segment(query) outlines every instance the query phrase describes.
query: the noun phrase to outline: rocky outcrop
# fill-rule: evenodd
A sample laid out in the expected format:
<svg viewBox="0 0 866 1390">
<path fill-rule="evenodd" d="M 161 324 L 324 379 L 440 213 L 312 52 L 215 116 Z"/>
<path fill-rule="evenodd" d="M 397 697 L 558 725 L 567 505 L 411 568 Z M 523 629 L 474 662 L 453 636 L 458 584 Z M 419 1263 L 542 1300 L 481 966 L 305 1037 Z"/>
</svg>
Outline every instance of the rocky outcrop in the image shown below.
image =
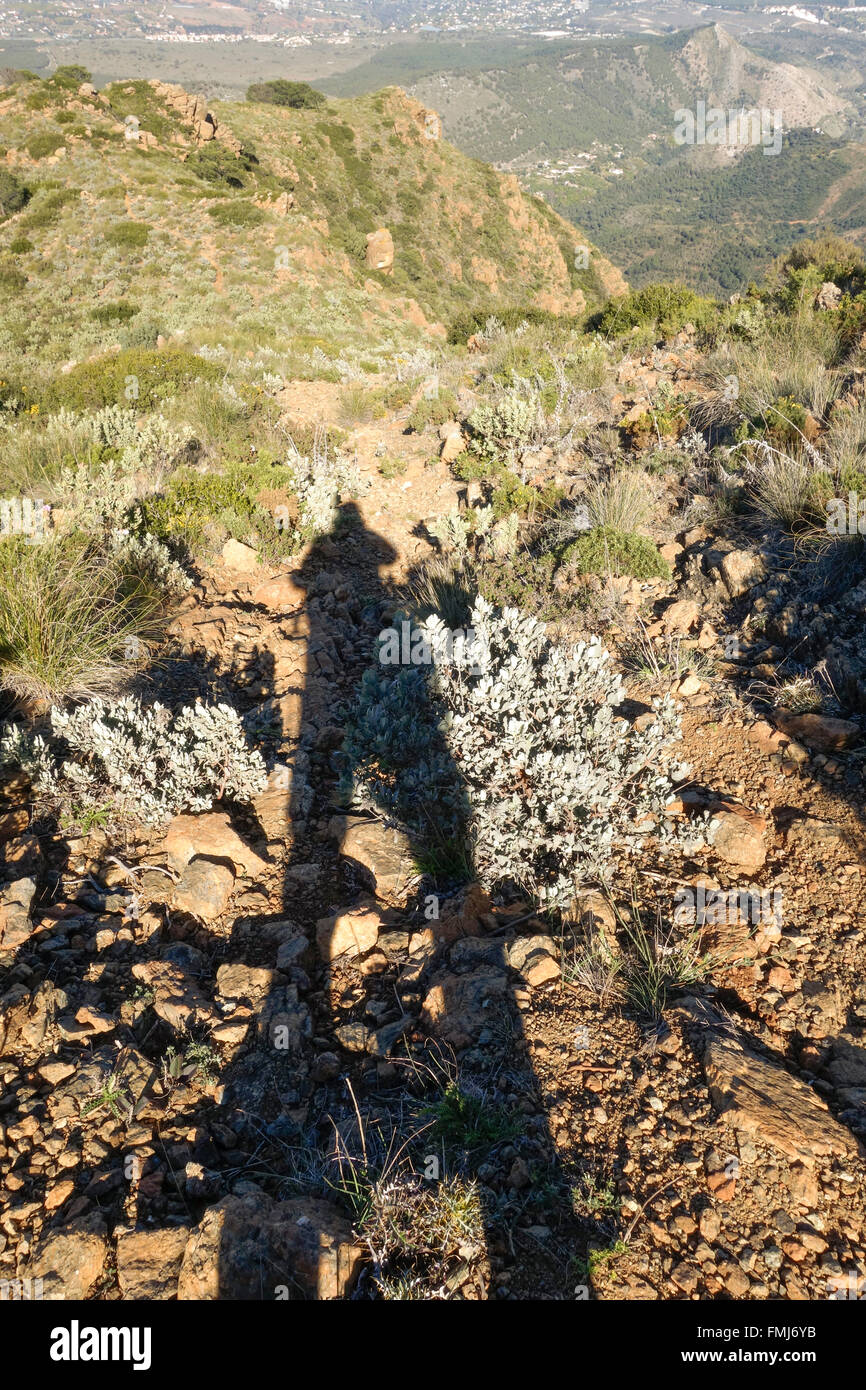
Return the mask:
<svg viewBox="0 0 866 1390">
<path fill-rule="evenodd" d="M 180 116 L 183 121 L 192 127 L 197 142 L 202 145 L 216 139 L 236 155 L 241 153 L 242 146 L 229 129 L 221 123 L 209 109 L 206 98 L 201 94 L 190 95 L 180 85 L 170 84 L 154 79 L 149 84 L 162 102 Z"/>
<path fill-rule="evenodd" d="M 365 261 L 367 269 L 375 270 L 388 274 L 393 270 L 395 251 L 392 235 L 387 228 L 381 228 L 367 235 L 367 243 Z"/>
</svg>

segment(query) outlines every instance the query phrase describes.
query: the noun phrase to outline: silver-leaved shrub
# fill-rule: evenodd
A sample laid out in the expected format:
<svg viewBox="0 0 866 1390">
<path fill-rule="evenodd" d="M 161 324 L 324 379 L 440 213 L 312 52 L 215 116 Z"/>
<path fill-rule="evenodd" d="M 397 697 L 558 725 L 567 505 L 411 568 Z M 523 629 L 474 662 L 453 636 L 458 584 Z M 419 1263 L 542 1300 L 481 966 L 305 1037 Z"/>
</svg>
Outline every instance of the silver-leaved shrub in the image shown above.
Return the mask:
<svg viewBox="0 0 866 1390">
<path fill-rule="evenodd" d="M 266 765 L 260 753 L 249 747 L 240 716 L 227 704 L 187 706 L 175 713 L 158 703 L 146 704 L 129 695 L 111 702 L 96 698 L 70 711 L 52 707 L 46 737 L 16 725 L 7 725 L 0 736 L 0 762 L 18 765 L 30 776 L 34 792 L 55 804 L 75 805 L 78 811 L 110 802 L 119 814 L 145 824 L 160 824 L 178 813 L 210 810 L 217 800 L 248 801 L 267 787 Z"/>
<path fill-rule="evenodd" d="M 672 700 L 655 701 L 655 717 L 639 730 L 615 712 L 627 693 L 599 639 L 565 648 L 550 641 L 543 624 L 515 609 L 495 610 L 480 596 L 474 604 L 469 625 L 474 637 L 471 647 L 456 647 L 437 616 L 425 626 L 433 660 L 432 688 L 446 711 L 442 727 L 471 805 L 470 827 L 476 871 L 487 885 L 511 879 L 548 903 L 569 899 L 581 881 L 607 878 L 615 856 L 639 851 L 651 833 L 662 840 L 673 838 L 664 814 L 678 770 L 672 749 L 682 733 Z"/>
<path fill-rule="evenodd" d="M 344 790 L 351 784 L 357 799 L 399 818 L 423 842 L 433 825 L 450 835 L 458 830 L 467 837 L 478 879 L 489 888 L 510 881 L 547 905 L 568 902 L 583 881 L 608 881 L 623 857 L 640 851 L 652 835 L 661 847 L 678 842 L 664 810 L 673 797 L 673 784 L 682 774 L 673 752 L 681 731 L 672 700 L 655 701 L 655 717 L 639 730 L 616 713 L 627 693 L 599 639 L 569 647 L 553 644 L 542 624 L 514 609 L 496 610 L 478 597 L 468 620 L 473 640 L 456 644 L 438 616 L 430 619 L 423 629 L 430 651 L 430 663 L 390 674 L 381 668 L 367 675 L 344 751 Z"/>
</svg>

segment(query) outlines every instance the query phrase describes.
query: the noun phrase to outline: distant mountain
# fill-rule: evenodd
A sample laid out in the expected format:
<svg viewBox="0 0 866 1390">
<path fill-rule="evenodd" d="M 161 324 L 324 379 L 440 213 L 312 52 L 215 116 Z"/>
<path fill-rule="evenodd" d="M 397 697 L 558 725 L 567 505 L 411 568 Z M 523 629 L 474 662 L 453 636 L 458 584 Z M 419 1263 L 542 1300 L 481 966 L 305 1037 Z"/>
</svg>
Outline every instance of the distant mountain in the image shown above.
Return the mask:
<svg viewBox="0 0 866 1390">
<path fill-rule="evenodd" d="M 866 222 L 856 190 L 864 152 L 856 140 L 861 116 L 850 94 L 812 65 L 774 61 L 749 49 L 717 23 L 665 36 L 497 47 L 485 60 L 478 44 L 430 46 L 426 54 L 407 50 L 405 81 L 414 95 L 441 110 L 448 133 L 461 148 L 518 174 L 525 186 L 546 196 L 560 212 L 589 229 L 603 251 L 637 283 L 660 278 L 684 278 L 706 292 L 729 293 L 760 273 L 768 260 L 797 237 L 827 227 L 858 236 Z M 771 158 L 748 146 L 677 145 L 677 110 L 695 111 L 700 100 L 708 110 L 766 109 L 770 134 L 777 111 L 781 118 L 780 152 Z M 386 71 L 393 80 L 401 79 L 401 51 L 394 47 L 328 85 L 330 90 L 357 90 Z"/>
</svg>

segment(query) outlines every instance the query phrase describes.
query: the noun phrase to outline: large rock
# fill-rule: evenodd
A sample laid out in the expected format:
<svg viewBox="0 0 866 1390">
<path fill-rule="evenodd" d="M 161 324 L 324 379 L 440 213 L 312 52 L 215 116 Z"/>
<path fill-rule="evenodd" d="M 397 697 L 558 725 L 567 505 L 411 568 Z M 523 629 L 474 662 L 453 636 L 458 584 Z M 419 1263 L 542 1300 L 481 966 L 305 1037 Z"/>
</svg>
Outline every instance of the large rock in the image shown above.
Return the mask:
<svg viewBox="0 0 866 1390">
<path fill-rule="evenodd" d="M 498 1005 L 504 1006 L 510 988 L 505 971 L 483 965 L 465 974 L 441 973 L 434 977 L 423 1003 L 421 1022 L 426 1030 L 457 1048 L 462 1048 L 476 1041 L 483 1028 L 489 1025 Z"/>
<path fill-rule="evenodd" d="M 172 906 L 204 922 L 208 922 L 220 917 L 225 912 L 234 887 L 234 871 L 223 863 L 197 856 L 186 867 L 172 895 Z"/>
<path fill-rule="evenodd" d="M 850 721 L 814 713 L 796 715 L 780 710 L 775 713 L 776 723 L 789 737 L 802 742 L 812 748 L 827 752 L 841 751 L 859 742 L 862 736 L 858 725 Z"/>
<path fill-rule="evenodd" d="M 352 1290 L 364 1252 L 354 1237 L 349 1221 L 333 1206 L 325 1201 L 303 1198 L 277 1202 L 263 1194 L 227 1197 L 206 1212 L 198 1226 L 192 1231 L 182 1263 L 178 1285 L 179 1300 L 266 1301 L 280 1299 L 324 1301 L 345 1298 Z"/>
<path fill-rule="evenodd" d="M 121 1234 L 117 1240 L 116 1257 L 118 1282 L 124 1299 L 131 1300 L 164 1301 L 177 1297 L 178 1278 L 189 1235 L 189 1228 L 184 1226 L 157 1229 L 132 1231 Z"/>
<path fill-rule="evenodd" d="M 556 946 L 551 936 L 539 935 L 519 937 L 510 947 L 508 953 L 509 966 L 517 971 L 530 986 L 537 987 L 557 979 L 561 976 L 561 969 L 556 957 Z"/>
<path fill-rule="evenodd" d="M 45 980 L 32 994 L 24 985 L 15 985 L 0 998 L 0 1056 L 14 1056 L 19 1059 L 25 1053 L 41 1051 L 50 1026 L 59 1010 L 67 1006 L 66 995 Z"/>
<path fill-rule="evenodd" d="M 196 1022 L 211 1022 L 217 1017 L 214 1008 L 194 983 L 188 979 L 177 964 L 166 960 L 154 960 L 136 963 L 132 968 L 132 975 L 152 990 L 154 995 L 153 1007 L 156 1014 L 177 1031 L 183 1031 Z"/>
<path fill-rule="evenodd" d="M 815 307 L 819 309 L 837 309 L 842 299 L 842 289 L 832 281 L 825 281 L 821 285 L 816 295 L 815 302 Z"/>
<path fill-rule="evenodd" d="M 746 593 L 766 576 L 766 567 L 760 556 L 749 550 L 734 550 L 724 556 L 719 567 L 722 580 L 732 598 L 736 598 Z"/>
<path fill-rule="evenodd" d="M 31 878 L 20 878 L 0 891 L 0 951 L 16 951 L 31 937 L 34 927 L 30 920 L 30 907 L 36 891 L 35 881 Z"/>
<path fill-rule="evenodd" d="M 214 812 L 200 815 L 179 815 L 171 822 L 162 845 L 162 849 L 172 867 L 180 871 L 197 855 L 213 860 L 224 860 L 251 878 L 257 878 L 267 871 L 267 862 L 245 843 L 232 826 L 228 814 Z"/>
<path fill-rule="evenodd" d="M 449 465 L 455 461 L 466 448 L 466 441 L 460 424 L 456 421 L 450 421 L 440 426 L 439 437 L 442 442 L 440 456 L 443 462 Z"/>
<path fill-rule="evenodd" d="M 266 581 L 255 588 L 250 595 L 252 603 L 280 612 L 292 612 L 302 608 L 306 601 L 306 591 L 297 584 L 292 574 L 286 573 Z"/>
<path fill-rule="evenodd" d="M 697 625 L 701 615 L 699 603 L 693 599 L 682 599 L 674 602 L 668 606 L 663 615 L 662 621 L 665 632 L 673 634 L 686 634 Z"/>
<path fill-rule="evenodd" d="M 253 548 L 242 543 L 231 537 L 224 544 L 221 551 L 221 556 L 224 563 L 230 570 L 245 573 L 252 573 L 261 572 L 257 553 Z"/>
<path fill-rule="evenodd" d="M 687 998 L 674 1010 L 689 1024 L 696 1025 L 695 1048 L 702 1061 L 711 1099 L 725 1124 L 754 1135 L 790 1158 L 811 1166 L 828 1157 L 852 1158 L 859 1152 L 856 1138 L 835 1119 L 825 1104 L 806 1083 L 747 1047 L 733 1026 L 701 999 Z"/>
<path fill-rule="evenodd" d="M 275 971 L 262 967 L 249 966 L 241 963 L 227 963 L 219 967 L 216 978 L 217 994 L 222 999 L 246 1004 L 258 1008 L 275 985 L 277 977 Z"/>
<path fill-rule="evenodd" d="M 93 1213 L 63 1228 L 52 1230 L 43 1235 L 34 1251 L 26 1271 L 26 1277 L 42 1279 L 42 1295 L 47 1301 L 73 1301 L 85 1299 L 92 1291 L 105 1270 L 109 1249 L 105 1224 L 99 1213 Z"/>
<path fill-rule="evenodd" d="M 380 822 L 367 819 L 340 816 L 332 818 L 329 824 L 330 833 L 341 842 L 341 854 L 365 868 L 379 898 L 398 903 L 404 899 L 412 880 L 417 877 L 408 840 L 403 833 Z"/>
<path fill-rule="evenodd" d="M 748 817 L 732 811 L 723 810 L 714 814 L 710 824 L 709 840 L 717 857 L 730 866 L 743 870 L 748 874 L 754 874 L 762 867 L 766 859 L 766 848 L 763 837 L 766 825 L 762 818 L 754 814 Z"/>
<path fill-rule="evenodd" d="M 367 268 L 390 273 L 393 268 L 395 251 L 393 239 L 389 229 L 381 228 L 367 235 L 367 241 L 365 263 Z"/>
<path fill-rule="evenodd" d="M 321 956 L 326 960 L 333 960 L 344 955 L 355 958 L 365 954 L 376 946 L 380 931 L 386 927 L 381 914 L 377 909 L 369 907 L 357 907 L 322 919 L 317 922 L 317 942 Z"/>
</svg>

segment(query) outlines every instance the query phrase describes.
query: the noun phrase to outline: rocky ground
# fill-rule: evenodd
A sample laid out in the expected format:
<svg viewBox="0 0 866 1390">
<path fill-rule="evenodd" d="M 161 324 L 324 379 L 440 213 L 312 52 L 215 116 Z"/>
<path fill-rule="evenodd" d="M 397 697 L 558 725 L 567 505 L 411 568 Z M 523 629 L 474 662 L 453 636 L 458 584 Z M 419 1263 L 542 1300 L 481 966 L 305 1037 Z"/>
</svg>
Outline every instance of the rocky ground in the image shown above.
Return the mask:
<svg viewBox="0 0 866 1390">
<path fill-rule="evenodd" d="M 492 901 L 476 886 L 436 895 L 399 832 L 337 805 L 333 761 L 358 681 L 414 567 L 430 550 L 422 522 L 455 506 L 461 489 L 434 451 L 394 419 L 356 430 L 353 440 L 370 487 L 345 519 L 347 529 L 280 570 L 263 570 L 247 547 L 230 541 L 180 610 L 160 665 L 141 677 L 143 689 L 167 701 L 231 697 L 273 765 L 269 788 L 248 810 L 179 817 L 158 832 L 117 834 L 93 825 L 71 838 L 33 815 L 22 785 L 2 787 L 0 929 L 0 1280 L 43 1279 L 44 1297 L 157 1299 L 394 1296 L 530 1299 L 815 1299 L 862 1296 L 866 1283 L 866 943 L 863 932 L 862 732 L 857 722 L 776 708 L 759 693 L 807 631 L 815 653 L 842 663 L 864 606 L 860 591 L 845 592 L 822 632 L 806 597 L 793 601 L 771 555 L 706 522 L 687 525 L 666 541 L 673 581 L 621 582 L 613 645 L 639 612 L 649 641 L 682 654 L 663 677 L 683 704 L 684 755 L 693 772 L 671 814 L 710 813 L 711 835 L 693 856 L 642 861 L 635 880 L 583 898 L 576 923 L 558 934 L 524 902 Z M 749 922 L 739 910 L 701 928 L 706 978 L 672 993 L 653 1021 L 575 966 L 583 942 L 600 933 L 616 956 L 635 891 L 642 906 L 703 885 L 706 891 L 779 893 L 780 914 Z M 331 406 L 298 382 L 282 405 L 293 418 L 315 419 Z M 656 362 L 633 362 L 629 391 L 612 409 L 635 406 Z M 659 686 L 647 671 L 628 679 L 636 719 Z M 386 452 L 406 462 L 400 475 L 384 478 L 377 462 Z M 435 1192 L 439 1204 L 430 1235 L 420 1236 Z M 687 356 L 657 368 L 688 375 Z M 414 1223 L 415 1245 L 395 1237 Z"/>
</svg>

